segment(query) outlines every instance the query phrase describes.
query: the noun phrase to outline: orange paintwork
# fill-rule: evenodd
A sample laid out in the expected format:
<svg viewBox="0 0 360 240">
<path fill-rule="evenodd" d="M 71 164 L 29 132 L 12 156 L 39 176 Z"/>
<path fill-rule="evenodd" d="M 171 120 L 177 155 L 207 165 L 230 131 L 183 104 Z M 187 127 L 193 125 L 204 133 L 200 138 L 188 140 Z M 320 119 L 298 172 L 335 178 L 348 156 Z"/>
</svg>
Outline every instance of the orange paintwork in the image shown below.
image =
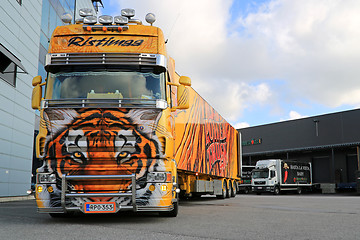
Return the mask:
<svg viewBox="0 0 360 240">
<path fill-rule="evenodd" d="M 140 25 L 129 25 L 129 30 L 120 32 L 116 31 L 83 31 L 83 25 L 77 24 L 76 25 L 72 25 L 57 27 L 54 32 L 50 41 L 49 53 L 95 53 L 104 52 L 142 53 L 149 53 L 166 55 L 166 51 L 164 39 L 162 31 L 156 27 Z M 76 37 L 85 39 L 79 45 L 85 43 L 85 40 L 89 38 L 97 42 L 91 47 L 88 41 L 84 46 L 79 46 L 72 44 L 70 40 L 75 37 Z M 119 46 L 116 44 L 123 40 L 128 41 L 132 40 L 137 41 L 143 40 L 143 43 L 139 46 Z M 103 40 L 99 46 L 98 40 Z"/>
</svg>

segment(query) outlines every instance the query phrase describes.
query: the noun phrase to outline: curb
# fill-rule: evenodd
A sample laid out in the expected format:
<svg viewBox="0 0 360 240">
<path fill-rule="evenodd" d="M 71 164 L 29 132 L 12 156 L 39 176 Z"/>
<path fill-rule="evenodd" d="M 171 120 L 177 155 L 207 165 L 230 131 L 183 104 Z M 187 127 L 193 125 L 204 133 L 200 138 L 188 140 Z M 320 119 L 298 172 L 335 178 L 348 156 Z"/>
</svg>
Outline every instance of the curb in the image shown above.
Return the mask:
<svg viewBox="0 0 360 240">
<path fill-rule="evenodd" d="M 22 196 L 6 197 L 0 197 L 0 203 L 5 202 L 21 201 L 28 200 L 33 200 L 35 199 L 34 195 L 28 195 L 26 196 Z"/>
</svg>

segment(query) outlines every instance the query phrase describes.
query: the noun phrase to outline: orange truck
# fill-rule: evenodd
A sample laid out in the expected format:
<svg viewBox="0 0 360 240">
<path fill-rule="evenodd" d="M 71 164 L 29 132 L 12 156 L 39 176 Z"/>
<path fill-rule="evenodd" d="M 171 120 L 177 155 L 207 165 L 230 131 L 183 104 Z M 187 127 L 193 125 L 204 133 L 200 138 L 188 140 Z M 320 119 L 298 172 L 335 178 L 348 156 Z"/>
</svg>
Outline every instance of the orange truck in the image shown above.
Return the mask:
<svg viewBox="0 0 360 240">
<path fill-rule="evenodd" d="M 133 19 L 134 9 L 124 9 L 121 16 L 94 16 L 89 9 L 81 9 L 80 14 L 83 18 L 72 24 L 66 14 L 63 19 L 68 25 L 57 27 L 53 33 L 46 59 L 47 77 L 43 83 L 41 76 L 33 78 L 32 108 L 40 111 L 40 124 L 39 133 L 36 139 L 36 153 L 43 165 L 37 169 L 35 193 L 39 213 L 48 213 L 53 217 L 71 215 L 77 212 L 86 214 L 101 213 L 114 213 L 128 210 L 137 212 L 144 211 L 158 212 L 162 216 L 175 217 L 178 213 L 178 198 L 213 194 L 219 198 L 234 197 L 237 191 L 240 167 L 240 144 L 238 132 L 228 123 L 201 97 L 192 89 L 190 78 L 177 75 L 174 60 L 167 56 L 164 36 L 160 29 L 152 25 L 155 19 L 153 14 L 148 14 L 146 19 L 151 25 L 144 26 L 140 20 Z"/>
</svg>

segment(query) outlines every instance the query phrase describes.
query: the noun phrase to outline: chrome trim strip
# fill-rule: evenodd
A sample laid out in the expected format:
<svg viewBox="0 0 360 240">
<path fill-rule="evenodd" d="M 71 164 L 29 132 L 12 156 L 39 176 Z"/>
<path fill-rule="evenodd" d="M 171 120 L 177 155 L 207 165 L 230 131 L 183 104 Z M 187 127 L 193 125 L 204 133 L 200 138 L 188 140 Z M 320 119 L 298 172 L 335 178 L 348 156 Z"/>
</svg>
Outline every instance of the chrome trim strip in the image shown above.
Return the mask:
<svg viewBox="0 0 360 240">
<path fill-rule="evenodd" d="M 166 101 L 162 99 L 124 99 L 126 98 L 120 99 L 82 99 L 60 99 L 56 100 L 48 99 L 42 100 L 41 105 L 41 109 L 52 108 L 152 108 L 165 109 L 169 106 Z"/>
</svg>

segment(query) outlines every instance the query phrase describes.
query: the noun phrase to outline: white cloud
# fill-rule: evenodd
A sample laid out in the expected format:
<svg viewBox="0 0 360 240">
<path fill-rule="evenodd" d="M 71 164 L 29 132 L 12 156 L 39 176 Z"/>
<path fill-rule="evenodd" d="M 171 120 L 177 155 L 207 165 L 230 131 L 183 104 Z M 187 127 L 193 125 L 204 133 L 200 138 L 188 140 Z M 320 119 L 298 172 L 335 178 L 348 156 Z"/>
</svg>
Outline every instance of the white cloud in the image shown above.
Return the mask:
<svg viewBox="0 0 360 240">
<path fill-rule="evenodd" d="M 268 64 L 274 67 L 273 77 L 287 80 L 291 87 L 290 91 L 294 92 L 299 98 L 304 97 L 331 107 L 335 107 L 345 104 L 360 104 L 359 92 L 360 86 L 358 79 L 360 68 L 356 66 L 360 59 L 360 15 L 360 1 L 351 0 L 347 1 L 335 0 L 276 0 L 266 5 L 258 12 L 250 15 L 245 18 L 240 18 L 238 22 L 248 36 L 255 40 L 262 39 L 266 47 L 267 54 L 273 57 L 272 62 Z"/>
<path fill-rule="evenodd" d="M 235 129 L 238 129 L 250 127 L 250 124 L 246 122 L 238 122 L 240 123 L 236 123 L 234 126 Z"/>
<path fill-rule="evenodd" d="M 160 27 L 169 41 L 167 45 L 169 53 L 176 61 L 176 69 L 180 74 L 190 76 L 195 90 L 214 106 L 227 120 L 240 123 L 244 110 L 262 104 L 274 109 L 280 109 L 279 101 L 285 102 L 306 100 L 333 107 L 345 104 L 360 105 L 360 69 L 357 65 L 360 59 L 360 0 L 275 0 L 263 3 L 257 12 L 251 13 L 231 23 L 229 17 L 232 0 L 184 0 L 180 1 L 172 0 L 161 1 L 157 0 L 140 1 L 120 0 L 110 0 L 115 13 L 119 13 L 121 8 L 128 7 L 136 9 L 138 18 L 144 18 L 147 12 L 156 13 L 157 19 L 154 25 Z M 282 99 L 283 93 L 278 91 L 267 80 L 280 79 L 286 83 L 287 93 L 292 99 Z"/>
<path fill-rule="evenodd" d="M 305 118 L 309 116 L 302 115 L 299 113 L 293 110 L 289 112 L 289 119 L 287 120 L 293 120 L 303 118 Z"/>
</svg>

